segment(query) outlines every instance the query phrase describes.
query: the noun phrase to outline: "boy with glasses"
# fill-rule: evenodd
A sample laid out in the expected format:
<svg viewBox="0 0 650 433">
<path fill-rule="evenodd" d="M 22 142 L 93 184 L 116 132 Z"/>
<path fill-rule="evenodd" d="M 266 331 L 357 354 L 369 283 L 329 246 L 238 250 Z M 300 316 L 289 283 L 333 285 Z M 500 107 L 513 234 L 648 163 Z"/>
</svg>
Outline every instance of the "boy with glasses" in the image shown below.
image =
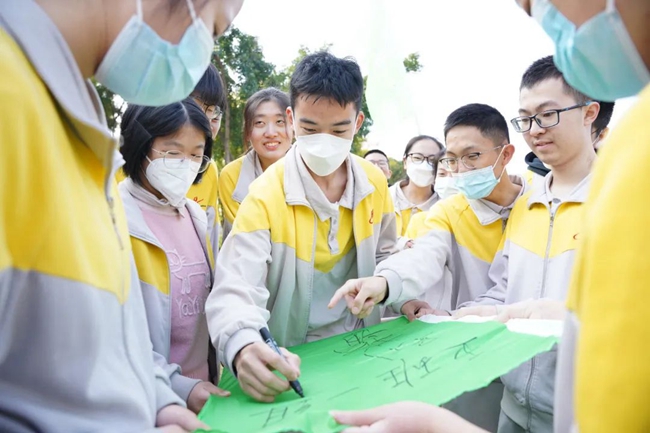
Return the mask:
<svg viewBox="0 0 650 433">
<path fill-rule="evenodd" d="M 495 284 L 488 292 L 464 306 L 490 305 L 495 313 L 499 306 L 531 299 L 545 298 L 562 301 L 566 298 L 576 248 L 582 227 L 582 212 L 589 185 L 591 168 L 596 156 L 591 137 L 593 123 L 599 113 L 599 104 L 568 85 L 550 56 L 534 62 L 523 75 L 520 93 L 520 116 L 510 120 L 516 131 L 521 133 L 531 149 L 551 170 L 542 183 L 537 184 L 519 200 L 513 209 L 503 241 L 490 270 L 490 277 Z M 535 356 L 501 378 L 505 386 L 498 432 L 503 433 L 532 431 L 539 432 L 551 432 L 553 427 L 553 399 L 556 358 L 556 350 Z M 479 313 L 486 308 L 469 308 L 466 314 Z"/>
<path fill-rule="evenodd" d="M 393 174 L 392 173 L 390 166 L 389 160 L 386 154 L 382 151 L 378 149 L 372 149 L 364 154 L 364 159 L 368 161 L 380 169 L 385 176 L 388 182 Z"/>
</svg>

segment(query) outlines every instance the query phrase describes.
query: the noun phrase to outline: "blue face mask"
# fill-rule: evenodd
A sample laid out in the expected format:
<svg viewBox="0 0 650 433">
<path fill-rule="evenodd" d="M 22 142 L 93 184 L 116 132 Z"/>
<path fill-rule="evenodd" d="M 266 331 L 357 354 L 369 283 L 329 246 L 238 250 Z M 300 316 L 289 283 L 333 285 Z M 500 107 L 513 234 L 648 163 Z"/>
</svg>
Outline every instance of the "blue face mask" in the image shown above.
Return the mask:
<svg viewBox="0 0 650 433">
<path fill-rule="evenodd" d="M 137 14 L 130 19 L 109 49 L 98 69 L 95 76 L 98 81 L 130 103 L 149 106 L 161 106 L 182 100 L 192 92 L 209 65 L 214 45 L 212 35 L 201 20 L 196 15 L 191 0 L 186 0 L 193 22 L 186 31 L 178 45 L 174 45 L 164 40 L 148 25 L 143 21 L 141 0 L 137 0 Z"/>
<path fill-rule="evenodd" d="M 568 83 L 591 98 L 604 101 L 614 101 L 619 98 L 637 95 L 650 80 L 650 74 L 638 52 L 614 4 L 614 0 L 608 0 L 606 9 L 590 19 L 578 28 L 558 11 L 548 0 L 537 0 L 533 3 L 532 15 L 540 24 L 553 41 L 556 48 L 554 61 Z"/>
<path fill-rule="evenodd" d="M 505 170 L 505 166 L 498 179 L 496 178 L 493 170 L 503 151 L 502 149 L 494 165 L 461 173 L 452 173 L 452 178 L 457 189 L 468 199 L 481 199 L 486 197 L 492 192 L 499 182 Z"/>
</svg>

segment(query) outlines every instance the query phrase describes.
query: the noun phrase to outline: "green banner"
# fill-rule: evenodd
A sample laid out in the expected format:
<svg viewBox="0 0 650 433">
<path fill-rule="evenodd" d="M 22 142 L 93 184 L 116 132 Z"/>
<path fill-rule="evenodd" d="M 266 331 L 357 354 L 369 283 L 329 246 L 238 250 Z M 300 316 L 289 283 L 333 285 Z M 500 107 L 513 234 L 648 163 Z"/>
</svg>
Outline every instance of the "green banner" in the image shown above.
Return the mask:
<svg viewBox="0 0 650 433">
<path fill-rule="evenodd" d="M 240 389 L 237 381 L 229 372 L 225 372 L 220 386 L 232 392 L 229 398 L 211 397 L 198 417 L 219 433 L 270 433 L 292 431 L 322 433 L 342 430 L 328 415 L 330 410 L 347 410 L 364 409 L 402 400 L 416 400 L 438 405 L 445 403 L 465 392 L 484 387 L 496 378 L 541 352 L 549 350 L 558 340 L 554 337 L 540 337 L 510 332 L 503 324 L 495 322 L 473 323 L 450 322 L 429 324 L 418 321 L 410 323 L 403 317 L 386 323 L 291 348 L 302 359 L 300 382 L 305 394 L 304 400 L 291 390 L 277 397 L 274 403 L 260 403 L 245 395 Z"/>
</svg>

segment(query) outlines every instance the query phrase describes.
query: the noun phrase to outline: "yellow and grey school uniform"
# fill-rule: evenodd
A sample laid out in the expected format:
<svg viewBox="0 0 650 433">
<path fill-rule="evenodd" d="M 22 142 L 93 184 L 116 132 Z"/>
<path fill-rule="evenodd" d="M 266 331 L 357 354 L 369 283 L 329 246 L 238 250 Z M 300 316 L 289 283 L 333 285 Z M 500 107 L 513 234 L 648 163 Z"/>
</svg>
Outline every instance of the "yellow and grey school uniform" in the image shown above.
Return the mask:
<svg viewBox="0 0 650 433">
<path fill-rule="evenodd" d="M 129 233 L 145 306 L 150 336 L 154 351 L 168 360 L 170 353 L 172 320 L 171 315 L 171 272 L 167 256 L 161 243 L 147 225 L 137 200 L 157 200 L 154 196 L 134 184 L 132 179 L 128 178 L 119 184 L 118 189 L 123 202 L 127 218 Z M 208 234 L 208 224 L 206 214 L 196 202 L 187 199 L 185 206 L 191 218 L 204 251 L 211 274 L 210 288 L 213 282 L 214 257 L 218 254 Z M 172 388 L 185 402 L 193 388 L 200 380 L 183 376 L 177 364 L 161 365 L 168 372 L 171 382 Z M 216 384 L 218 380 L 217 363 L 212 358 L 209 364 L 211 380 Z M 207 322 L 204 327 L 200 327 L 198 338 L 205 338 L 205 344 L 209 345 Z"/>
<path fill-rule="evenodd" d="M 558 300 L 565 300 L 573 266 L 575 250 L 582 227 L 584 204 L 589 187 L 591 175 L 582 180 L 565 200 L 555 197 L 549 189 L 553 178 L 550 172 L 541 188 L 533 188 L 518 201 L 511 212 L 505 234 L 490 271 L 490 276 L 493 286 L 488 292 L 463 306 L 511 304 L 529 299 L 548 298 Z M 505 387 L 501 410 L 505 415 L 500 422 L 500 431 L 520 431 L 551 432 L 553 428 L 553 395 L 557 353 L 555 349 L 537 356 L 501 377 Z"/>
<path fill-rule="evenodd" d="M 0 136 L 3 151 L 0 172 L 0 431 L 24 432 L 43 431 L 63 432 L 82 431 L 152 431 L 158 410 L 170 404 L 184 404 L 170 388 L 168 375 L 154 363 L 155 355 L 148 335 L 146 316 L 128 236 L 127 223 L 113 177 L 121 161 L 117 144 L 106 125 L 101 103 L 90 81 L 83 80 L 71 51 L 55 25 L 33 0 L 5 0 L 0 3 Z"/>
<path fill-rule="evenodd" d="M 243 200 L 247 196 L 251 183 L 260 176 L 263 172 L 259 159 L 255 151 L 251 149 L 248 153 L 234 161 L 226 165 L 222 170 L 219 182 L 219 189 L 220 201 L 223 213 L 223 239 L 225 240 L 232 228 L 233 223 Z"/>
<path fill-rule="evenodd" d="M 427 212 L 434 204 L 440 200 L 438 194 L 434 192 L 432 196 L 424 202 L 417 205 L 410 202 L 404 193 L 401 187 L 404 185 L 404 181 L 395 184 L 389 188 L 395 209 L 396 217 L 397 234 L 398 238 L 397 243 L 397 250 L 402 250 L 410 239 L 406 234 L 410 219 L 420 213 Z"/>
<path fill-rule="evenodd" d="M 634 105 L 612 131 L 596 162 L 590 192 L 584 208 L 584 220 L 578 236 L 579 245 L 568 296 L 569 313 L 567 317 L 558 356 L 555 419 L 556 432 L 583 432 L 596 433 L 649 431 L 650 419 L 647 403 L 650 392 L 650 354 L 646 344 L 650 331 L 650 322 L 647 318 L 650 299 L 647 249 L 650 242 L 650 228 L 648 221 L 650 179 L 645 175 L 650 155 L 650 86 L 646 86 Z"/>
<path fill-rule="evenodd" d="M 327 304 L 334 293 L 347 279 L 371 276 L 376 265 L 391 254 L 395 243 L 395 217 L 385 177 L 370 163 L 354 155 L 347 157 L 347 186 L 338 204 L 330 203 L 310 174 L 296 149 L 292 148 L 282 160 L 275 163 L 251 184 L 249 193 L 242 204 L 231 233 L 225 241 L 217 261 L 217 274 L 215 286 L 206 303 L 206 311 L 211 337 L 220 357 L 231 369 L 234 356 L 245 346 L 261 340 L 258 330 L 267 324 L 278 343 L 283 346 L 291 346 L 378 323 L 382 313 L 378 307 L 363 321 L 350 314 L 343 303 L 328 311 Z M 386 303 L 399 299 L 400 291 L 391 291 Z"/>
<path fill-rule="evenodd" d="M 376 267 L 375 275 L 385 277 L 390 288 L 405 292 L 405 296 L 413 299 L 421 297 L 427 289 L 440 283 L 443 279 L 447 267 L 452 275 L 452 293 L 439 293 L 438 296 L 443 299 L 442 304 L 449 305 L 451 309 L 456 309 L 458 305 L 475 299 L 487 291 L 491 286 L 488 275 L 489 268 L 500 243 L 512 205 L 503 207 L 482 199 L 478 200 L 468 200 L 463 194 L 457 194 L 439 202 L 429 210 L 424 225 L 426 234 L 418 239 L 413 248 L 404 250 L 392 256 Z M 529 187 L 520 176 L 511 176 L 511 180 L 522 187 L 520 195 Z"/>
<path fill-rule="evenodd" d="M 203 174 L 200 183 L 192 185 L 186 195 L 187 198 L 199 204 L 207 216 L 207 231 L 212 244 L 212 250 L 216 252 L 219 244 L 220 228 L 219 218 L 217 216 L 219 173 L 215 162 L 211 161 L 207 169 Z"/>
</svg>

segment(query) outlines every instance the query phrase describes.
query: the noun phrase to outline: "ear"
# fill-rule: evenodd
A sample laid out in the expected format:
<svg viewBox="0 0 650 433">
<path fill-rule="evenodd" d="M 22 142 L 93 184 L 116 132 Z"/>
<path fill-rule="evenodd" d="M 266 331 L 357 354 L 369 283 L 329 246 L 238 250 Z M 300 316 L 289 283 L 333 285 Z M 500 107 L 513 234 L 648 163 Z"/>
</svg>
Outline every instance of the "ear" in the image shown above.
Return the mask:
<svg viewBox="0 0 650 433">
<path fill-rule="evenodd" d="M 287 125 L 291 128 L 293 129 L 294 125 L 294 117 L 292 109 L 292 107 L 288 106 L 286 109 L 286 117 Z"/>
<path fill-rule="evenodd" d="M 358 132 L 362 125 L 365 118 L 365 113 L 364 115 L 363 111 L 360 111 L 357 116 L 355 128 L 355 134 Z"/>
<path fill-rule="evenodd" d="M 584 124 L 585 126 L 589 126 L 593 124 L 593 123 L 596 119 L 599 113 L 600 109 L 600 105 L 599 103 L 594 101 L 593 103 L 589 104 L 586 108 L 585 113 Z"/>
<path fill-rule="evenodd" d="M 504 146 L 502 156 L 503 160 L 503 164 L 504 166 L 508 164 L 512 159 L 515 151 L 515 146 L 509 143 Z"/>
</svg>

